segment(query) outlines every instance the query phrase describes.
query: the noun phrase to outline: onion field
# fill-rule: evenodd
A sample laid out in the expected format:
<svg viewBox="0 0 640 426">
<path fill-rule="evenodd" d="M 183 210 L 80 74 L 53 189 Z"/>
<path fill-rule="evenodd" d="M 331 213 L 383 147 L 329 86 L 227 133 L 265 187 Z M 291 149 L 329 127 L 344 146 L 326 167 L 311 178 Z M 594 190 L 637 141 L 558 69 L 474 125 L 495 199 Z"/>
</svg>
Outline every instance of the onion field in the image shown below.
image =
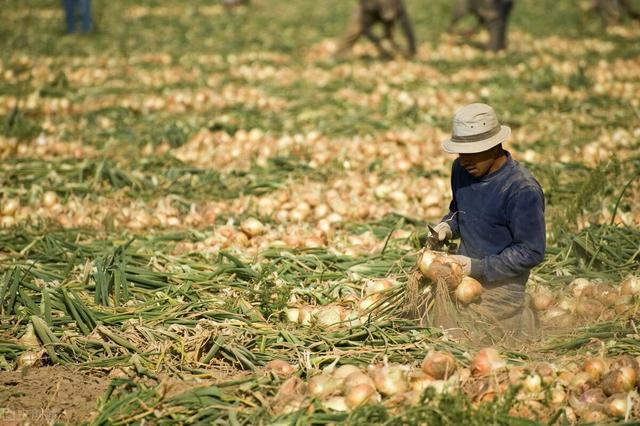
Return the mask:
<svg viewBox="0 0 640 426">
<path fill-rule="evenodd" d="M 117 0 L 93 3 L 94 33 L 66 35 L 60 2 L 5 0 L 0 17 L 0 424 L 433 425 L 638 424 L 640 415 L 640 22 L 627 19 L 605 29 L 589 0 L 522 0 L 515 2 L 506 53 L 483 51 L 486 31 L 469 37 L 445 32 L 455 1 L 406 1 L 419 44 L 416 58 L 381 60 L 372 44 L 362 39 L 344 59 L 333 57 L 356 1 L 258 0 L 229 11 L 215 0 Z M 544 262 L 533 270 L 526 288 L 539 324 L 539 336 L 529 344 L 478 346 L 406 316 L 407 291 L 429 231 L 449 209 L 452 155 L 443 153 L 440 142 L 450 135 L 453 112 L 471 102 L 488 102 L 513 132 L 505 148 L 539 180 L 546 197 L 547 250 Z"/>
</svg>

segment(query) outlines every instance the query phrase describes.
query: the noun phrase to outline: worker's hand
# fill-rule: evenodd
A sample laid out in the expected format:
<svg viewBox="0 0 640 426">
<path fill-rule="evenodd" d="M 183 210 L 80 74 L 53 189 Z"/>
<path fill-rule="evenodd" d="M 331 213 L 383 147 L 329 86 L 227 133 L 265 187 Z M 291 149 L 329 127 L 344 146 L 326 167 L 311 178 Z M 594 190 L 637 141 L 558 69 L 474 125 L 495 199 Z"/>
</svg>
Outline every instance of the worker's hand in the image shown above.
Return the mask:
<svg viewBox="0 0 640 426">
<path fill-rule="evenodd" d="M 456 262 L 462 267 L 464 275 L 468 276 L 470 274 L 471 270 L 471 258 L 461 255 L 451 255 L 450 258 Z"/>
<path fill-rule="evenodd" d="M 452 232 L 451 228 L 449 224 L 445 222 L 441 222 L 433 228 L 436 233 L 436 236 L 439 241 L 446 241 L 452 238 Z"/>
</svg>

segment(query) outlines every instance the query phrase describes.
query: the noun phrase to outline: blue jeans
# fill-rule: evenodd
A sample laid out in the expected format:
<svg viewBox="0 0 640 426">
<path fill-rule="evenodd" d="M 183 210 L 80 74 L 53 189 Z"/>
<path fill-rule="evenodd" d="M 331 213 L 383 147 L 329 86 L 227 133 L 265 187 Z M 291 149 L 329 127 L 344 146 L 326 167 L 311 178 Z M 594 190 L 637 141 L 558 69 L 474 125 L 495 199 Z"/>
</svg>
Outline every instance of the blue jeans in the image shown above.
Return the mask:
<svg viewBox="0 0 640 426">
<path fill-rule="evenodd" d="M 91 0 L 62 0 L 65 13 L 66 23 L 66 28 L 68 33 L 72 33 L 75 31 L 76 13 L 79 12 L 81 16 L 81 32 L 88 32 L 92 29 L 91 6 Z"/>
</svg>

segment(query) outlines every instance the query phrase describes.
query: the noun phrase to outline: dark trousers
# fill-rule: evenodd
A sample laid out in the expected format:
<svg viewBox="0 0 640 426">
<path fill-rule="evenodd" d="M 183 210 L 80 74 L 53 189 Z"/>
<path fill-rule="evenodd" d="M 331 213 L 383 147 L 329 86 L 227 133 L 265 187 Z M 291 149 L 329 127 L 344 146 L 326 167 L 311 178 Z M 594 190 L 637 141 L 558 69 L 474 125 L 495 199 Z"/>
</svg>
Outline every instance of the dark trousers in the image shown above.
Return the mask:
<svg viewBox="0 0 640 426">
<path fill-rule="evenodd" d="M 88 32 L 92 29 L 91 6 L 91 0 L 62 0 L 63 6 L 65 12 L 66 28 L 67 32 L 71 33 L 75 32 L 77 14 L 80 14 L 80 28 L 82 32 Z"/>
<path fill-rule="evenodd" d="M 490 36 L 489 49 L 493 51 L 497 51 L 505 49 L 507 46 L 507 28 L 509 16 L 513 7 L 513 1 L 507 0 L 493 0 L 495 11 L 488 16 L 487 22 L 487 26 Z"/>
</svg>

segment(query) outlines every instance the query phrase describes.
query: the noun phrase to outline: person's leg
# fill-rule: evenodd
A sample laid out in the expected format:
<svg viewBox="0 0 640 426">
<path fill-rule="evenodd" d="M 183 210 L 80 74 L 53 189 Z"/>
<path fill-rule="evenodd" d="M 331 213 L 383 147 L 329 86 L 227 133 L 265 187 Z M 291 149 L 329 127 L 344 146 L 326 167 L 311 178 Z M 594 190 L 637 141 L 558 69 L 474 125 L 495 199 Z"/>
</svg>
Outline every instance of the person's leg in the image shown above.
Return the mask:
<svg viewBox="0 0 640 426">
<path fill-rule="evenodd" d="M 62 4 L 64 11 L 65 15 L 66 29 L 67 33 L 73 33 L 75 30 L 75 0 L 62 0 Z"/>
<path fill-rule="evenodd" d="M 512 1 L 496 0 L 492 11 L 486 11 L 487 20 L 486 20 L 490 36 L 489 49 L 495 52 L 506 48 L 507 44 L 507 28 L 509 16 L 513 5 Z"/>
<path fill-rule="evenodd" d="M 362 11 L 359 4 L 354 11 L 351 17 L 348 25 L 347 30 L 340 43 L 336 55 L 341 56 L 347 53 L 355 44 L 362 34 Z"/>
<path fill-rule="evenodd" d="M 79 0 L 79 7 L 81 15 L 81 26 L 82 32 L 88 32 L 92 30 L 91 4 L 91 0 Z"/>
</svg>

